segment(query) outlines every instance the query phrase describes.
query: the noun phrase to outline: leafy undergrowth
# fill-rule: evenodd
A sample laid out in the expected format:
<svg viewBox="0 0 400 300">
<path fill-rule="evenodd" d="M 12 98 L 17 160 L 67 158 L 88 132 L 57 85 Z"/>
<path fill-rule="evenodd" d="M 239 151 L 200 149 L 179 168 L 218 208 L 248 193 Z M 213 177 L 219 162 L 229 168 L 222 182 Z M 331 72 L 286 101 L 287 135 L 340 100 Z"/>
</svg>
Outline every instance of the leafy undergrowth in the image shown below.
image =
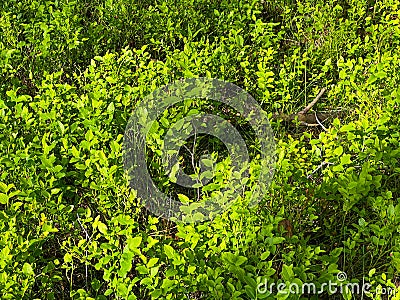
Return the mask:
<svg viewBox="0 0 400 300">
<path fill-rule="evenodd" d="M 0 229 L 0 293 L 2 299 L 290 299 L 362 298 L 344 287 L 342 293 L 332 294 L 325 284 L 330 281 L 339 284 L 338 273 L 345 272 L 348 278 L 341 283 L 369 282 L 372 287 L 363 298 L 382 299 L 388 298 L 380 288 L 395 289 L 400 268 L 400 148 L 399 143 L 400 83 L 400 40 L 399 3 L 395 1 L 193 1 L 141 1 L 135 5 L 128 1 L 6 1 L 0 4 Z M 130 189 L 122 164 L 122 143 L 125 127 L 138 101 L 158 87 L 179 78 L 200 76 L 222 79 L 236 84 L 249 92 L 269 114 L 296 114 L 313 99 L 323 86 L 328 90 L 314 107 L 316 111 L 339 112 L 339 117 L 328 119 L 322 126 L 306 127 L 272 120 L 277 146 L 277 161 L 274 179 L 267 193 L 256 207 L 245 206 L 248 193 L 224 214 L 207 223 L 187 225 L 169 222 L 150 214 L 144 209 L 136 192 Z M 300 284 L 314 282 L 323 293 L 289 293 L 289 283 Z M 165 115 L 168 123 L 174 123 L 192 108 L 187 104 L 180 113 Z M 149 161 L 156 179 L 161 160 L 154 155 Z M 259 288 L 265 281 L 276 284 L 272 293 Z M 163 139 L 160 131 L 152 137 L 155 146 Z M 164 187 L 174 192 L 175 185 L 163 182 Z M 286 283 L 286 290 L 278 292 L 276 286 Z"/>
</svg>

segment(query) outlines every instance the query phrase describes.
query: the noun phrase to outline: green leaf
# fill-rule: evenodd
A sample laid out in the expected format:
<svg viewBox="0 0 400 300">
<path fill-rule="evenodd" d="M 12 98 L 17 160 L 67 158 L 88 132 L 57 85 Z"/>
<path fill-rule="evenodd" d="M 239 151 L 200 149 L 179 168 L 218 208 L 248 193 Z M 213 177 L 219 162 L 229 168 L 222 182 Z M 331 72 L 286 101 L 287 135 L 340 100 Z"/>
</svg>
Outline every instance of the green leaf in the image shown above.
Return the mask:
<svg viewBox="0 0 400 300">
<path fill-rule="evenodd" d="M 260 258 L 262 260 L 264 260 L 270 256 L 270 251 L 267 251 L 263 253 Z"/>
<path fill-rule="evenodd" d="M 159 258 L 152 258 L 148 261 L 147 266 L 149 268 L 151 268 L 158 262 Z"/>
<path fill-rule="evenodd" d="M 239 47 L 243 47 L 244 43 L 244 40 L 242 36 L 240 35 L 236 35 L 236 42 Z"/>
<path fill-rule="evenodd" d="M 31 265 L 28 263 L 24 263 L 22 270 L 22 271 L 24 274 L 29 276 L 30 275 L 34 275 L 34 272 Z"/>
<path fill-rule="evenodd" d="M 72 256 L 70 253 L 66 253 L 64 256 L 64 262 L 68 263 L 73 261 Z"/>
<path fill-rule="evenodd" d="M 117 83 L 117 79 L 112 77 L 113 76 L 107 76 L 106 79 L 107 82 L 111 84 L 113 84 Z"/>
<path fill-rule="evenodd" d="M 201 162 L 207 167 L 212 168 L 214 163 L 213 160 L 209 159 L 202 159 Z"/>
<path fill-rule="evenodd" d="M 76 165 L 75 163 L 75 167 L 79 170 L 85 170 L 86 169 L 86 165 L 81 163 L 77 163 Z"/>
<path fill-rule="evenodd" d="M 114 113 L 115 110 L 115 106 L 113 102 L 112 102 L 108 105 L 107 109 L 107 113 L 110 114 Z"/>
<path fill-rule="evenodd" d="M 139 273 L 140 274 L 148 274 L 149 272 L 148 273 L 148 269 L 147 267 L 143 265 L 140 265 L 136 267 L 136 269 Z"/>
<path fill-rule="evenodd" d="M 92 130 L 89 129 L 86 133 L 85 135 L 85 139 L 88 141 L 91 141 L 92 140 L 94 136 Z"/>
<path fill-rule="evenodd" d="M 371 75 L 368 79 L 367 81 L 367 85 L 369 85 L 375 82 L 378 78 L 373 74 L 371 74 Z"/>
<path fill-rule="evenodd" d="M 370 270 L 368 274 L 370 276 L 368 277 L 372 277 L 376 272 L 376 269 L 374 268 Z"/>
<path fill-rule="evenodd" d="M 334 264 L 330 264 L 327 269 L 328 273 L 333 274 L 339 273 L 338 266 L 337 264 L 333 263 Z"/>
<path fill-rule="evenodd" d="M 171 182 L 176 183 L 177 181 L 176 175 L 179 169 L 179 163 L 176 163 L 172 168 L 170 174 L 169 173 L 169 178 Z"/>
<path fill-rule="evenodd" d="M 331 251 L 330 255 L 333 257 L 337 257 L 335 258 L 339 257 L 343 250 L 343 248 L 341 247 L 339 248 L 335 248 L 335 249 Z"/>
<path fill-rule="evenodd" d="M 342 155 L 343 151 L 343 147 L 341 146 L 340 146 L 334 150 L 334 154 L 337 156 L 338 156 Z"/>
<path fill-rule="evenodd" d="M 247 261 L 247 258 L 243 256 L 236 256 L 235 260 L 234 261 L 235 266 L 239 266 L 243 264 L 243 263 Z"/>
<path fill-rule="evenodd" d="M 341 165 L 337 165 L 333 166 L 332 170 L 335 172 L 340 172 L 344 170 L 343 166 Z"/>
<path fill-rule="evenodd" d="M 245 287 L 245 291 L 247 295 L 249 298 L 250 299 L 257 299 L 256 295 L 255 294 L 255 290 L 254 288 L 247 285 Z"/>
<path fill-rule="evenodd" d="M 108 229 L 106 225 L 100 221 L 99 221 L 97 226 L 99 230 L 102 234 L 106 234 L 107 233 L 107 229 Z"/>
<path fill-rule="evenodd" d="M 131 250 L 139 248 L 139 245 L 140 247 L 142 241 L 142 237 L 140 236 L 139 236 L 132 238 L 128 238 L 127 243 L 130 250 L 131 248 Z"/>
<path fill-rule="evenodd" d="M 340 130 L 342 132 L 347 132 L 354 131 L 356 128 L 354 124 L 355 123 L 348 123 L 350 124 L 343 125 Z"/>
<path fill-rule="evenodd" d="M 0 183 L 0 191 L 6 193 L 7 193 L 9 189 L 7 185 L 5 183 L 1 182 Z"/>
<path fill-rule="evenodd" d="M 282 278 L 283 280 L 288 281 L 292 281 L 293 277 L 294 279 L 293 265 L 289 265 L 284 264 L 282 268 L 282 273 L 281 271 Z"/>
<path fill-rule="evenodd" d="M 57 122 L 61 132 L 61 135 L 64 135 L 65 131 L 65 128 L 63 124 L 61 124 L 63 123 L 59 121 Z"/>
<path fill-rule="evenodd" d="M 383 71 L 380 71 L 374 74 L 377 78 L 382 79 L 386 77 L 387 73 Z"/>
<path fill-rule="evenodd" d="M 146 278 L 143 278 L 140 282 L 141 285 L 145 285 L 150 286 L 153 284 L 152 279 L 148 277 L 144 277 Z"/>
<path fill-rule="evenodd" d="M 342 156 L 340 160 L 342 165 L 350 164 L 351 162 L 351 156 L 350 154 L 346 154 Z"/>
<path fill-rule="evenodd" d="M 180 201 L 185 204 L 189 203 L 190 201 L 190 200 L 186 195 L 182 194 L 177 194 L 179 201 Z"/>
<path fill-rule="evenodd" d="M 174 259 L 176 255 L 175 249 L 169 245 L 165 244 L 167 245 L 164 245 L 164 251 L 168 258 L 170 259 Z"/>
<path fill-rule="evenodd" d="M 284 240 L 285 242 L 285 238 L 283 237 L 273 237 L 272 240 L 272 244 L 274 245 L 282 243 Z"/>
<path fill-rule="evenodd" d="M 8 195 L 4 194 L 5 193 L 0 193 L 0 204 L 7 204 L 9 199 Z"/>
<path fill-rule="evenodd" d="M 208 179 L 212 179 L 214 176 L 214 175 L 211 171 L 207 170 L 207 171 L 201 173 L 200 176 L 200 180 L 203 180 L 204 178 Z"/>
<path fill-rule="evenodd" d="M 78 158 L 80 157 L 80 153 L 75 146 L 72 146 L 71 151 L 71 152 L 74 157 Z"/>
<path fill-rule="evenodd" d="M 126 277 L 127 273 L 131 270 L 132 266 L 132 262 L 134 254 L 132 253 L 126 253 L 126 252 L 121 255 L 120 265 L 121 267 L 118 271 L 118 275 L 124 278 Z"/>
</svg>

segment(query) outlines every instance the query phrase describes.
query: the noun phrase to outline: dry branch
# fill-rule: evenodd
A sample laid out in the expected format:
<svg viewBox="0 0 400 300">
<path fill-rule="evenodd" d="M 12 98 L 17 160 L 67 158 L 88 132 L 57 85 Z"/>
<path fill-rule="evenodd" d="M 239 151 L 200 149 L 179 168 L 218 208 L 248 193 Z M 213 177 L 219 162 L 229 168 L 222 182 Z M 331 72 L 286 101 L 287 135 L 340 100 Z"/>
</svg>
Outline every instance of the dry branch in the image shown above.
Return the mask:
<svg viewBox="0 0 400 300">
<path fill-rule="evenodd" d="M 321 90 L 312 102 L 308 105 L 301 111 L 298 113 L 302 114 L 305 114 L 311 109 L 324 93 L 326 90 L 326 88 L 322 88 Z"/>
<path fill-rule="evenodd" d="M 321 126 L 326 130 L 322 123 L 329 118 L 334 118 L 339 116 L 340 110 L 335 110 L 318 113 L 317 112 L 309 113 L 309 111 L 316 103 L 319 100 L 326 90 L 326 88 L 322 88 L 321 90 L 312 102 L 311 102 L 302 110 L 296 114 L 289 114 L 277 113 L 273 114 L 272 119 L 277 121 L 280 120 L 284 122 L 292 122 L 297 118 L 301 125 L 312 126 Z"/>
</svg>

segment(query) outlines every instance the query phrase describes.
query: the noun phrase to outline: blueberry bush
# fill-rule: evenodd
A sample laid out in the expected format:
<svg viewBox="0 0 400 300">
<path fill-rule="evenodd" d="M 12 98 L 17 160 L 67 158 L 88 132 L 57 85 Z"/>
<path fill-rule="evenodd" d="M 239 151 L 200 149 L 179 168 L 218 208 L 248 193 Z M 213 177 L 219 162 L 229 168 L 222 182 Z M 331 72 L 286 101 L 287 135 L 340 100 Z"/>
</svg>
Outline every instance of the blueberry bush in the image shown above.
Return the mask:
<svg viewBox="0 0 400 300">
<path fill-rule="evenodd" d="M 400 86 L 400 3 L 395 0 L 304 0 L 237 0 L 92 1 L 74 0 L 3 0 L 0 4 L 0 299 L 374 299 L 400 299 L 397 289 L 400 281 Z M 181 78 L 215 77 L 234 83 L 249 92 L 269 115 L 275 136 L 277 161 L 273 182 L 256 207 L 246 205 L 247 192 L 226 212 L 205 223 L 184 224 L 165 220 L 147 211 L 135 190 L 130 188 L 122 161 L 124 130 L 133 111 L 144 97 L 160 86 Z M 194 198 L 190 190 L 186 195 L 160 172 L 161 160 L 156 154 L 168 127 L 194 110 L 206 109 L 225 115 L 238 125 L 241 121 L 216 104 L 201 105 L 188 101 L 165 113 L 146 144 L 149 149 L 148 167 L 158 185 L 181 199 Z M 323 87 L 327 90 L 311 110 L 312 114 L 325 113 L 328 117 L 311 124 L 300 121 L 297 114 L 313 100 Z M 192 141 L 225 157 L 225 149 L 215 140 L 206 136 Z M 369 282 L 370 289 L 362 294 L 347 286 L 335 292 L 329 289 L 328 282 L 350 284 Z M 312 282 L 321 293 L 292 293 L 290 283 L 300 285 Z M 218 163 L 223 175 L 227 162 L 221 158 Z M 274 289 L 264 289 L 265 281 L 275 284 Z"/>
</svg>

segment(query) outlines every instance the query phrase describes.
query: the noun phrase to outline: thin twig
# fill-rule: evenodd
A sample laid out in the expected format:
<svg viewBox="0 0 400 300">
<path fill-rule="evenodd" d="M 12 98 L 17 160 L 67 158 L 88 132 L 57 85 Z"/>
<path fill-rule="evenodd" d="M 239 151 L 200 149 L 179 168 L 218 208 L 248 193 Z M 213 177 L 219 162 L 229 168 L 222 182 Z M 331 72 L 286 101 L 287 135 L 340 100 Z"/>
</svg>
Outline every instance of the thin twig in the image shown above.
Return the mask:
<svg viewBox="0 0 400 300">
<path fill-rule="evenodd" d="M 88 289 L 88 267 L 87 263 L 88 251 L 86 247 L 85 254 L 86 258 L 85 267 L 85 273 L 86 289 Z M 87 231 L 80 221 L 79 215 L 77 212 L 77 220 L 80 225 L 82 229 L 85 233 L 86 237 L 86 241 L 91 241 L 90 237 Z"/>
<path fill-rule="evenodd" d="M 195 160 L 196 143 L 197 141 L 197 133 L 196 126 L 193 126 L 195 130 L 194 131 L 194 138 L 192 150 L 192 156 L 191 158 L 192 162 L 192 166 L 195 173 L 196 173 L 197 167 L 196 169 Z M 197 188 L 197 200 L 201 199 L 200 198 L 200 190 L 201 189 Z M 199 183 L 201 182 L 198 176 L 196 176 L 196 182 Z"/>
<path fill-rule="evenodd" d="M 312 176 L 314 174 L 320 169 L 324 166 L 327 165 L 333 165 L 333 163 L 329 162 L 323 161 L 320 165 L 307 176 L 307 179 L 310 179 Z"/>
<path fill-rule="evenodd" d="M 319 120 L 317 116 L 317 114 L 315 111 L 315 118 L 318 124 L 319 124 L 326 132 L 327 130 L 324 126 Z"/>
<path fill-rule="evenodd" d="M 317 112 L 322 113 L 328 113 L 337 112 L 348 111 L 348 109 L 347 108 L 337 107 L 336 109 L 324 110 L 320 110 Z"/>
<path fill-rule="evenodd" d="M 302 121 L 304 122 L 299 123 L 302 125 L 310 127 L 315 127 L 320 125 L 318 124 L 313 124 L 309 123 Z"/>
<path fill-rule="evenodd" d="M 80 225 L 82 229 L 85 233 L 86 237 L 86 239 L 91 241 L 90 237 L 88 233 L 80 221 L 80 219 L 78 213 L 77 214 L 77 220 Z"/>
</svg>

